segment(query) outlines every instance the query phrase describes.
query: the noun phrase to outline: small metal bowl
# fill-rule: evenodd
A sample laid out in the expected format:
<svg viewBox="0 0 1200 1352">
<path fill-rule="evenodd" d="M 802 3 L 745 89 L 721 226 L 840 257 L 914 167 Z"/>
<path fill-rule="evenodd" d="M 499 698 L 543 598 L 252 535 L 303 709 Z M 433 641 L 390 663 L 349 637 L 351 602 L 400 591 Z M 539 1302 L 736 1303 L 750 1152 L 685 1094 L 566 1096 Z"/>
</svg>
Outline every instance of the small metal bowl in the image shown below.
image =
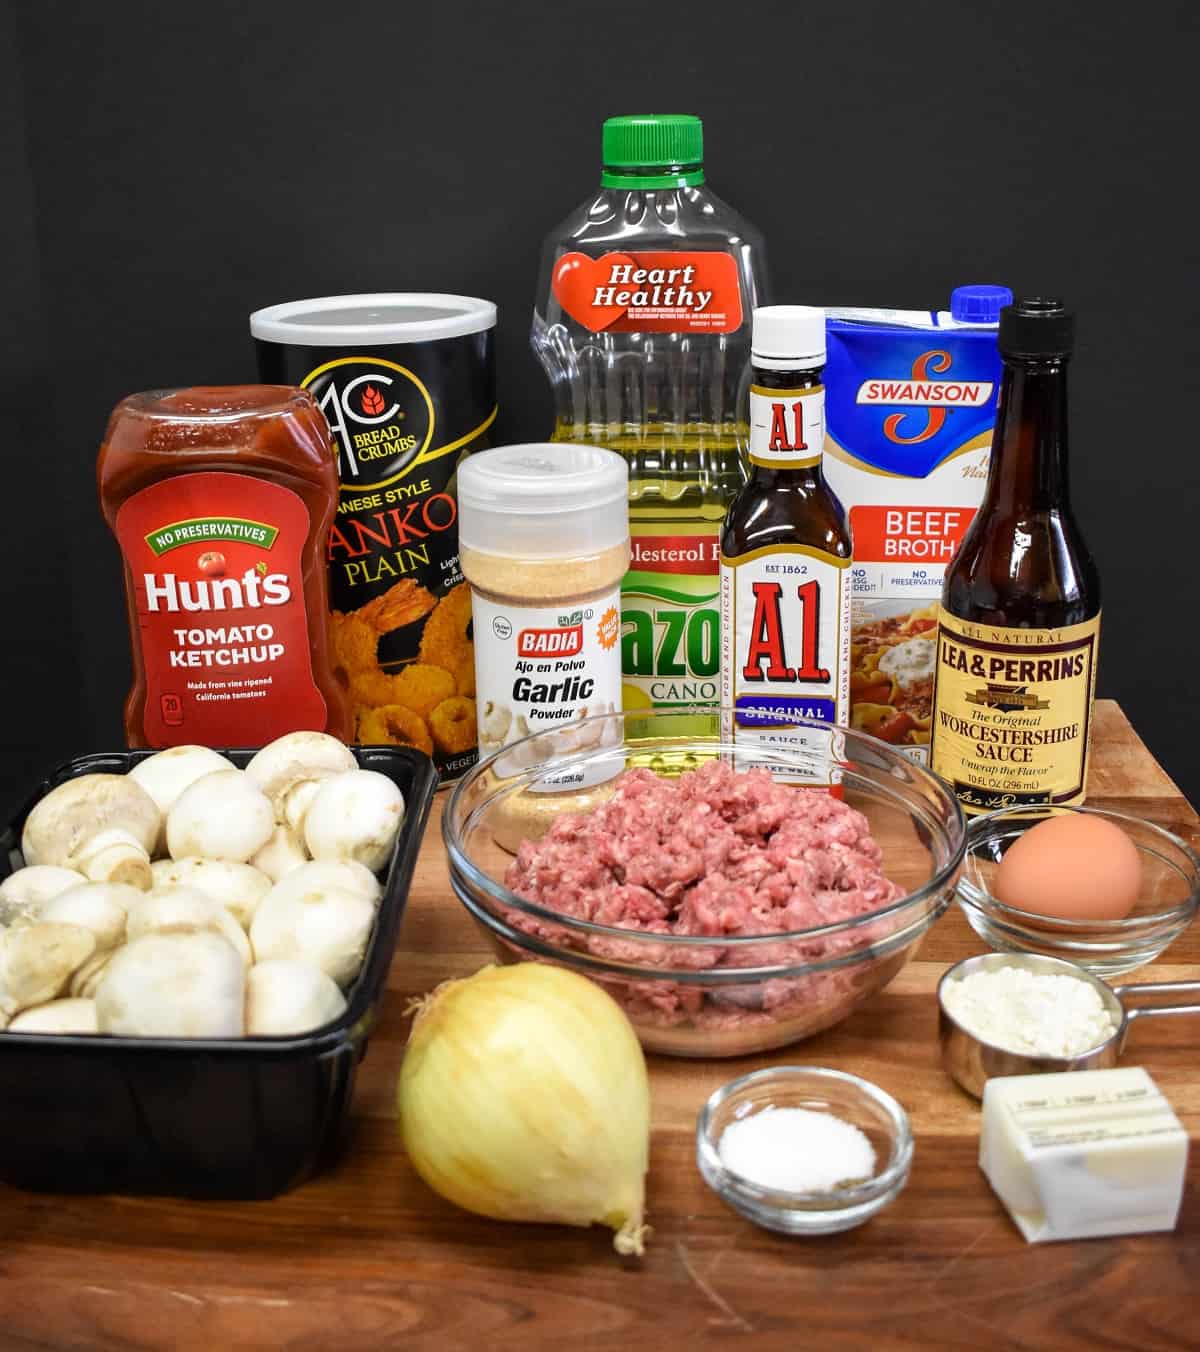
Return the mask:
<svg viewBox="0 0 1200 1352">
<path fill-rule="evenodd" d="M 824 1235 L 851 1229 L 871 1218 L 897 1197 L 908 1181 L 915 1146 L 908 1115 L 894 1098 L 868 1081 L 843 1071 L 807 1066 L 782 1066 L 761 1070 L 733 1080 L 713 1093 L 699 1114 L 697 1126 L 697 1162 L 704 1179 L 723 1200 L 748 1219 L 769 1230 L 790 1235 Z M 862 1182 L 827 1190 L 799 1192 L 764 1188 L 726 1167 L 719 1153 L 720 1136 L 730 1123 L 769 1107 L 799 1107 L 832 1114 L 858 1127 L 869 1139 L 876 1153 L 876 1174 Z"/>
<path fill-rule="evenodd" d="M 1076 963 L 1033 954 L 984 954 L 960 961 L 944 973 L 936 989 L 939 1007 L 939 1037 L 944 1068 L 961 1087 L 976 1098 L 981 1098 L 986 1080 L 995 1077 L 1113 1068 L 1117 1063 L 1131 1024 L 1139 1017 L 1162 1016 L 1200 1013 L 1200 982 L 1154 983 L 1111 987 Z M 1007 1049 L 984 1040 L 961 1025 L 946 1009 L 944 996 L 947 985 L 980 971 L 994 971 L 1008 966 L 1051 975 L 1065 975 L 1091 984 L 1114 1022 L 1114 1031 L 1108 1039 L 1072 1058 L 1040 1057 Z M 1193 997 L 1193 1003 L 1157 1004 L 1153 1001 L 1182 995 Z"/>
<path fill-rule="evenodd" d="M 1103 978 L 1121 975 L 1156 959 L 1190 925 L 1200 902 L 1200 857 L 1182 839 L 1162 827 L 1135 817 L 1098 808 L 1054 806 L 1004 808 L 978 817 L 969 824 L 964 868 L 958 886 L 958 900 L 971 926 L 990 947 L 1001 952 L 1023 952 L 1066 959 Z M 1005 904 L 991 894 L 991 882 L 1007 850 L 1028 830 L 1049 818 L 1069 814 L 1102 817 L 1122 829 L 1139 851 L 1142 881 L 1139 897 L 1129 917 L 1118 920 L 1072 920 L 1046 917 Z"/>
</svg>

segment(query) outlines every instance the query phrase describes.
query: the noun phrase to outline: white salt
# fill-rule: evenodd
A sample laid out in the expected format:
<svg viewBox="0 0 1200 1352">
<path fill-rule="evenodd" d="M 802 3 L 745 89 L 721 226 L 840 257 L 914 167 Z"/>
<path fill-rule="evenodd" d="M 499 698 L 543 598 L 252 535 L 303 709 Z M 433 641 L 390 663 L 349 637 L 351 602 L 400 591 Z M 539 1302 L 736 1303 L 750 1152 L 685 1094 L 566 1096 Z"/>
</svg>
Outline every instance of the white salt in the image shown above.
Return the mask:
<svg viewBox="0 0 1200 1352">
<path fill-rule="evenodd" d="M 765 1189 L 795 1192 L 825 1191 L 846 1183 L 867 1180 L 875 1173 L 876 1156 L 869 1139 L 859 1128 L 830 1113 L 800 1108 L 770 1106 L 732 1122 L 723 1130 L 718 1145 L 719 1156 L 727 1169 Z"/>
</svg>

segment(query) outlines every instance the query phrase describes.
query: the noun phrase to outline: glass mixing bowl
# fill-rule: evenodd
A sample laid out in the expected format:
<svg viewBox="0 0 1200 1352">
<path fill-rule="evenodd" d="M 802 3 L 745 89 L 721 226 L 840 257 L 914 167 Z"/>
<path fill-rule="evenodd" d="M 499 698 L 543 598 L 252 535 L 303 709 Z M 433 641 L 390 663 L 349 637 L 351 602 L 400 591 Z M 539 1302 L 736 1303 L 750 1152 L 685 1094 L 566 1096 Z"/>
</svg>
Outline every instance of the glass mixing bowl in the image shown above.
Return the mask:
<svg viewBox="0 0 1200 1352">
<path fill-rule="evenodd" d="M 958 803 L 946 784 L 894 748 L 854 730 L 791 719 L 807 731 L 803 750 L 739 743 L 729 710 L 638 711 L 604 715 L 515 742 L 478 764 L 454 789 L 443 815 L 452 889 L 492 942 L 500 961 L 542 960 L 568 967 L 598 981 L 626 1011 L 647 1051 L 694 1057 L 734 1056 L 784 1046 L 835 1025 L 892 980 L 953 897 L 964 853 L 965 825 Z M 845 802 L 865 815 L 882 850 L 883 871 L 904 893 L 881 909 L 836 923 L 779 934 L 711 938 L 642 932 L 569 917 L 519 897 L 504 882 L 519 843 L 540 838 L 560 813 L 588 813 L 611 795 L 618 775 L 637 766 L 670 778 L 718 759 L 738 770 L 765 767 L 778 782 L 835 781 Z"/>
</svg>

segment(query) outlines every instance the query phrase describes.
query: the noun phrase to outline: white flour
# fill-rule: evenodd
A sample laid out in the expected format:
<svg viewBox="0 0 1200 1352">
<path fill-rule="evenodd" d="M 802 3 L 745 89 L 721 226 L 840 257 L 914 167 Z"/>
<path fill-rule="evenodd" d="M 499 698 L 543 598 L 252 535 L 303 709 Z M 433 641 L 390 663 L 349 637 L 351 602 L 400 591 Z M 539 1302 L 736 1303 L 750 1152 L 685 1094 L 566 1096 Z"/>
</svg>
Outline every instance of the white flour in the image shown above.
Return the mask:
<svg viewBox="0 0 1200 1352">
<path fill-rule="evenodd" d="M 1105 1008 L 1097 991 L 1089 984 L 1068 975 L 1037 973 L 1018 967 L 1004 967 L 973 973 L 944 987 L 943 1002 L 948 1013 L 968 1032 L 995 1046 L 1026 1055 L 1070 1058 L 1100 1045 L 1116 1032 L 1116 1025 Z"/>
</svg>

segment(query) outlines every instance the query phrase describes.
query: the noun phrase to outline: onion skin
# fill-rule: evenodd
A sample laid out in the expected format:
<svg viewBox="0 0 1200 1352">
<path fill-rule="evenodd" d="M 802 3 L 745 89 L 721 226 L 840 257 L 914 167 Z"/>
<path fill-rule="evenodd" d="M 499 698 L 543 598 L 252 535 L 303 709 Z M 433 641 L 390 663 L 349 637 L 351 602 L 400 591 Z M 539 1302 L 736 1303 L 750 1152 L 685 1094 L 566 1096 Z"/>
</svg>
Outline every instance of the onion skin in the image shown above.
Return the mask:
<svg viewBox="0 0 1200 1352">
<path fill-rule="evenodd" d="M 615 1231 L 614 1246 L 621 1254 L 642 1254 L 645 1173 L 648 1165 L 650 1097 L 644 1055 L 629 1020 L 610 997 L 588 979 L 552 965 L 530 962 L 483 969 L 470 978 L 444 983 L 422 1004 L 413 1025 L 399 1083 L 399 1130 L 413 1166 L 429 1187 L 463 1209 L 498 1220 L 588 1225 L 601 1222 Z"/>
</svg>

